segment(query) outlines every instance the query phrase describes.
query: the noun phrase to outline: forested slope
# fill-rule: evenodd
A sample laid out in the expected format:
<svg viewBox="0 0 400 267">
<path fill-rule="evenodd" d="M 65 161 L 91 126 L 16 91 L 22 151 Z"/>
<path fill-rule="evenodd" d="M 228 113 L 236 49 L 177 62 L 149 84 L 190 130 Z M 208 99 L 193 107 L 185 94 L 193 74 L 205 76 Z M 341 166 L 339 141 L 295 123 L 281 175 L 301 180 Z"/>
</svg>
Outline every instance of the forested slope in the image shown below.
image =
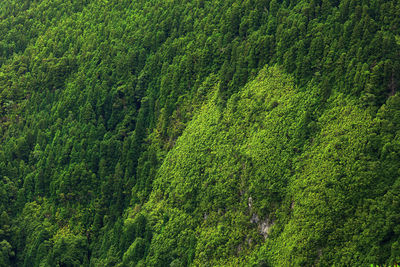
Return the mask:
<svg viewBox="0 0 400 267">
<path fill-rule="evenodd" d="M 79 0 L 7 1 L 0 4 L 0 266 L 205 266 L 209 265 L 256 266 L 306 266 L 391 264 L 400 261 L 400 77 L 400 2 L 396 0 L 344 1 L 325 0 L 173 1 Z"/>
</svg>

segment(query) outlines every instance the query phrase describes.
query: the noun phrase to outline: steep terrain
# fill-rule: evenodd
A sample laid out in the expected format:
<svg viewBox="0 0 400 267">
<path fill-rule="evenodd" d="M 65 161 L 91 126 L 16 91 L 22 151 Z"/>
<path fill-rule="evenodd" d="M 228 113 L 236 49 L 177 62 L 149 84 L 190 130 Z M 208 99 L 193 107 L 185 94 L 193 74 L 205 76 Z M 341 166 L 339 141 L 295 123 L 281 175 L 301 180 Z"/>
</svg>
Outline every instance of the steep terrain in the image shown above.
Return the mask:
<svg viewBox="0 0 400 267">
<path fill-rule="evenodd" d="M 212 1 L 43 0 L 0 1 L 0 258 L 0 266 L 226 266 L 359 266 L 374 264 L 393 264 L 400 261 L 400 64 L 400 1 L 323 0 L 303 1 L 284 0 Z"/>
</svg>

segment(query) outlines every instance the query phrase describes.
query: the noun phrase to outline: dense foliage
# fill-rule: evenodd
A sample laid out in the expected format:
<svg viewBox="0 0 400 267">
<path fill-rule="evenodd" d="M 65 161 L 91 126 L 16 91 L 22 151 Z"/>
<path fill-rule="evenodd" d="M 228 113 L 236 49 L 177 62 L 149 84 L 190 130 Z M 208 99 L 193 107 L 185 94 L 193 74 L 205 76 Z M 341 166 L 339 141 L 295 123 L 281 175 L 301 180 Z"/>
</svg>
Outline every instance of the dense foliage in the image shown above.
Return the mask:
<svg viewBox="0 0 400 267">
<path fill-rule="evenodd" d="M 393 264 L 400 261 L 400 16 L 400 2 L 396 0 L 342 0 L 259 0 L 197 1 L 59 0 L 2 0 L 0 4 L 0 232 L 0 266 L 199 266 L 218 265 L 247 266 L 363 266 L 373 264 Z"/>
</svg>

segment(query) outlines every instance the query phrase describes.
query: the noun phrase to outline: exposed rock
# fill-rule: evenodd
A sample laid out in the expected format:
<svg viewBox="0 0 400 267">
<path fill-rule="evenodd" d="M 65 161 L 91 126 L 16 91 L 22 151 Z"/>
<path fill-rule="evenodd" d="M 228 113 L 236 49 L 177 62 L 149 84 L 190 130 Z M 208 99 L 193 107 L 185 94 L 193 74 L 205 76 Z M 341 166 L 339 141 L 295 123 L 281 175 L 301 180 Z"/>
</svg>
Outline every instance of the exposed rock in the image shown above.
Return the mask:
<svg viewBox="0 0 400 267">
<path fill-rule="evenodd" d="M 242 244 L 239 244 L 237 248 L 237 255 L 238 255 L 243 251 Z"/>
<path fill-rule="evenodd" d="M 271 228 L 274 224 L 274 221 L 268 217 L 263 221 L 262 221 L 258 228 L 259 228 L 259 233 L 263 235 L 265 239 L 268 237 Z"/>
<path fill-rule="evenodd" d="M 251 196 L 248 198 L 248 206 L 250 210 L 252 208 L 253 200 Z"/>
<path fill-rule="evenodd" d="M 258 224 L 259 220 L 259 218 L 257 214 L 253 214 L 251 219 L 250 220 L 251 223 L 255 223 Z"/>
</svg>

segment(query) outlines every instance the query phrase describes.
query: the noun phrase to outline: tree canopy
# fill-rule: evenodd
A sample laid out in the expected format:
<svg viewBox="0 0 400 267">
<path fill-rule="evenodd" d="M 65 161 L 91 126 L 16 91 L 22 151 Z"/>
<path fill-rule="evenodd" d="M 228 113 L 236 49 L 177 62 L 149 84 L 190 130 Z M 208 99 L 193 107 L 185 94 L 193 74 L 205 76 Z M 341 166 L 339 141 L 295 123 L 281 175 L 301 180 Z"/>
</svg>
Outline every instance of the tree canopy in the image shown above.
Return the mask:
<svg viewBox="0 0 400 267">
<path fill-rule="evenodd" d="M 0 213 L 0 266 L 317 266 L 342 265 L 348 266 L 393 265 L 400 261 L 400 94 L 400 1 L 270 0 L 187 1 L 65 0 L 22 1 L 4 0 L 0 2 Z"/>
</svg>

